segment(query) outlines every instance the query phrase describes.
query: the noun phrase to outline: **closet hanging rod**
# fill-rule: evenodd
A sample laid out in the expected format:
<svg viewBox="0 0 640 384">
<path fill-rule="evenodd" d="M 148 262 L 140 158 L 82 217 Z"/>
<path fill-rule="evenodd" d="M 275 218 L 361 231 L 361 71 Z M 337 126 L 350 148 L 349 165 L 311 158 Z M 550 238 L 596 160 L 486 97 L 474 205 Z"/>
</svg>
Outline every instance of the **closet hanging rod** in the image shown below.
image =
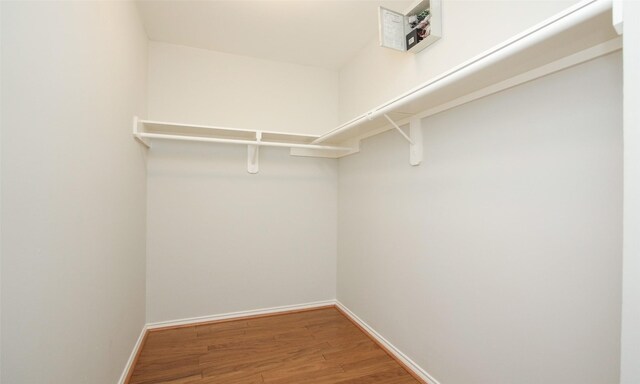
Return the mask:
<svg viewBox="0 0 640 384">
<path fill-rule="evenodd" d="M 276 142 L 271 142 L 252 140 L 231 139 L 213 138 L 188 136 L 164 134 L 140 132 L 136 136 L 143 138 L 157 139 L 174 140 L 186 141 L 205 142 L 220 143 L 244 145 L 269 146 L 274 147 L 299 148 L 323 150 L 344 151 L 350 151 L 351 148 L 346 147 L 322 145 Z"/>
</svg>

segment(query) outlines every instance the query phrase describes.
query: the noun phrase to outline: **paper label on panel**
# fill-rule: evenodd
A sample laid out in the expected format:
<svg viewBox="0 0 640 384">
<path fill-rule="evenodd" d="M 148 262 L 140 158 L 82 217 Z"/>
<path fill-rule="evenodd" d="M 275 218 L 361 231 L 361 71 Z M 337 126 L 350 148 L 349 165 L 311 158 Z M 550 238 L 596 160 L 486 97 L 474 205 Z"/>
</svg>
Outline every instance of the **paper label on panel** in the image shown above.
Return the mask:
<svg viewBox="0 0 640 384">
<path fill-rule="evenodd" d="M 404 15 L 382 7 L 379 8 L 380 15 L 380 44 L 385 47 L 402 51 L 406 50 L 405 43 L 406 45 L 404 27 L 405 22 Z"/>
</svg>

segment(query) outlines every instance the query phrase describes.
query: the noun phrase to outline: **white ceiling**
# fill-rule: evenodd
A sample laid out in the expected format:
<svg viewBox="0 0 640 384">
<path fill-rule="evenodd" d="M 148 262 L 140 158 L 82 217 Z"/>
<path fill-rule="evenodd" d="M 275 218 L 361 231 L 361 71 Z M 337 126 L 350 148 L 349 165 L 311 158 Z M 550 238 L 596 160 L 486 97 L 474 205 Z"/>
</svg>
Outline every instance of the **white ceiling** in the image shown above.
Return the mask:
<svg viewBox="0 0 640 384">
<path fill-rule="evenodd" d="M 335 70 L 342 66 L 372 39 L 377 37 L 378 21 L 377 10 L 379 5 L 402 11 L 413 1 L 395 0 L 380 1 L 368 0 L 300 0 L 296 1 L 268 0 L 203 1 L 181 0 L 139 0 L 138 5 L 148 36 L 152 40 L 271 60 L 322 67 Z"/>
</svg>

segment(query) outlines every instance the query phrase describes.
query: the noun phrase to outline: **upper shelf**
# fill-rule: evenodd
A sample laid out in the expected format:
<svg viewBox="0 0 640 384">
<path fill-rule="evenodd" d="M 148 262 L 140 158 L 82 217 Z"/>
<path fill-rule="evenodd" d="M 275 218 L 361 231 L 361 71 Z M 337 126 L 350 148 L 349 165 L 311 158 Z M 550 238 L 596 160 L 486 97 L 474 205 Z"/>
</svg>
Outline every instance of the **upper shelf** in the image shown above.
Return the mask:
<svg viewBox="0 0 640 384">
<path fill-rule="evenodd" d="M 148 139 L 184 140 L 248 145 L 248 169 L 251 174 L 258 171 L 258 149 L 262 146 L 290 147 L 292 155 L 336 158 L 358 152 L 360 139 L 394 128 L 398 130 L 410 144 L 410 164 L 418 165 L 422 157 L 422 145 L 420 119 L 474 100 L 621 49 L 621 37 L 616 33 L 612 12 L 613 0 L 586 0 L 493 48 L 405 93 L 398 96 L 320 136 L 211 126 L 170 123 L 135 119 L 133 133 L 136 138 L 149 147 Z M 409 136 L 399 127 L 407 122 L 410 126 Z M 619 28 L 621 21 L 618 14 L 615 23 Z"/>
<path fill-rule="evenodd" d="M 133 134 L 136 138 L 148 146 L 147 139 L 159 139 L 224 143 L 246 145 L 270 146 L 335 151 L 348 151 L 351 149 L 336 146 L 312 143 L 320 137 L 316 135 L 309 135 L 292 133 L 243 129 L 215 126 L 197 125 L 145 120 L 134 118 Z"/>
<path fill-rule="evenodd" d="M 495 47 L 399 96 L 369 111 L 330 131 L 313 141 L 314 144 L 336 144 L 343 143 L 350 139 L 368 136 L 390 128 L 389 122 L 385 114 L 394 120 L 402 120 L 406 123 L 406 118 L 418 115 L 426 116 L 425 111 L 439 112 L 472 100 L 579 63 L 621 48 L 621 43 L 612 24 L 612 0 L 590 0 L 578 4 Z"/>
</svg>

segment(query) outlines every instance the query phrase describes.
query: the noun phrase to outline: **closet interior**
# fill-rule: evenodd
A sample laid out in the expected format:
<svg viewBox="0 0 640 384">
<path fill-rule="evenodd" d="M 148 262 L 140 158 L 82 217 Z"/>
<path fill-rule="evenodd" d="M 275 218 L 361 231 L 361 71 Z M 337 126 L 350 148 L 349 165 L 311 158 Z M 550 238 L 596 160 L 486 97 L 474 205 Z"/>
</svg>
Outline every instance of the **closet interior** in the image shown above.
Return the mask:
<svg viewBox="0 0 640 384">
<path fill-rule="evenodd" d="M 193 383 L 418 383 L 441 384 L 493 383 L 632 384 L 640 382 L 640 285 L 640 209 L 640 121 L 636 106 L 640 97 L 640 3 L 628 0 L 477 1 L 457 0 L 226 1 L 154 0 L 82 2 L 1 1 L 0 262 L 0 383 Z"/>
</svg>

